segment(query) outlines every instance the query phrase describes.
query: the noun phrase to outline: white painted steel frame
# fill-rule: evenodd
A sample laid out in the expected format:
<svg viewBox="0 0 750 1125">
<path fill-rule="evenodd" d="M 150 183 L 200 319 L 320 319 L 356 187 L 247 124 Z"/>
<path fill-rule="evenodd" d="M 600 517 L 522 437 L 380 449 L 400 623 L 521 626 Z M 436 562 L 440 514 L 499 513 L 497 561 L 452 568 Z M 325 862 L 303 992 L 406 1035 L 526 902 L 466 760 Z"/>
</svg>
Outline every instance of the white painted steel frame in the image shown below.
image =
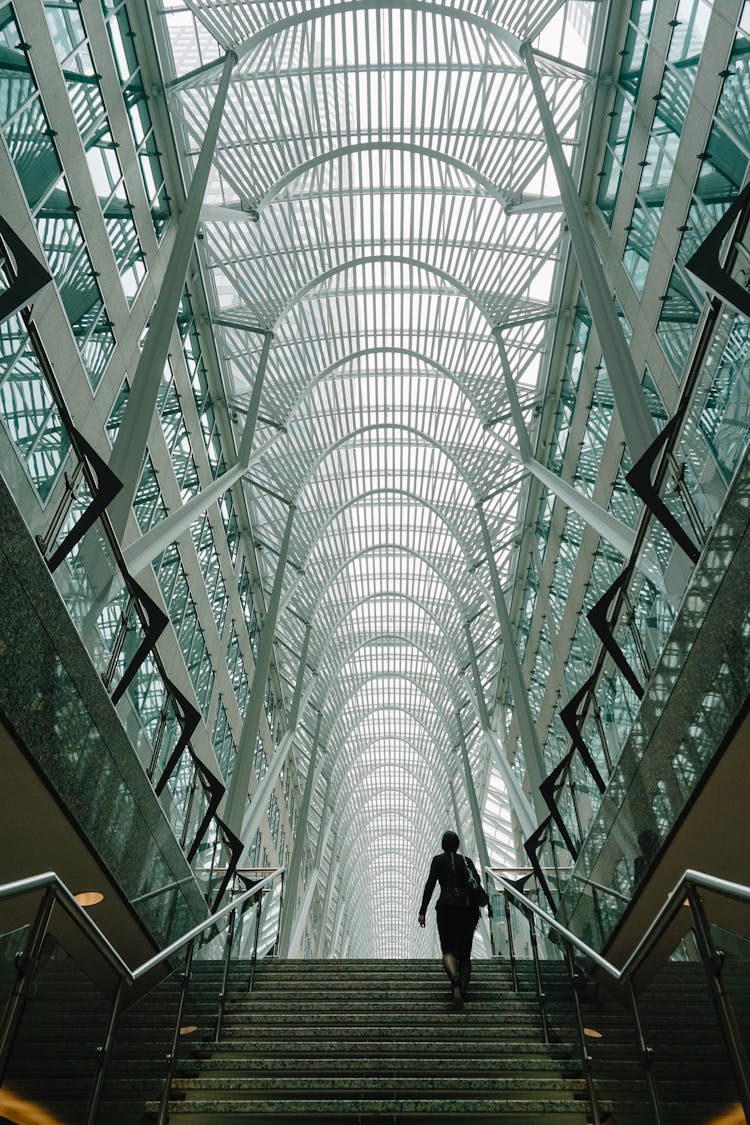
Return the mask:
<svg viewBox="0 0 750 1125">
<path fill-rule="evenodd" d="M 276 625 L 276 660 L 282 680 L 294 684 L 299 672 L 293 656 L 304 648 L 307 668 L 304 704 L 320 713 L 321 750 L 331 773 L 326 798 L 308 794 L 312 839 L 334 824 L 327 853 L 314 868 L 322 889 L 317 953 L 425 953 L 431 940 L 413 925 L 420 885 L 443 828 L 457 819 L 472 825 L 471 792 L 454 788 L 456 755 L 464 741 L 457 715 L 464 710 L 466 760 L 484 808 L 483 825 L 492 861 L 513 862 L 511 806 L 525 835 L 535 821 L 531 802 L 491 720 L 498 654 L 512 655 L 504 591 L 513 582 L 519 525 L 551 342 L 560 310 L 560 272 L 567 246 L 560 196 L 521 45 L 530 39 L 562 150 L 577 168 L 607 5 L 593 5 L 589 57 L 559 0 L 459 0 L 448 2 L 357 0 L 322 5 L 283 0 L 261 3 L 169 0 L 160 14 L 173 56 L 165 61 L 173 112 L 181 127 L 188 175 L 202 146 L 225 51 L 237 54 L 201 217 L 200 247 L 228 404 L 242 453 L 231 481 L 242 475 L 269 601 L 287 514 L 283 496 L 297 508 Z M 241 439 L 259 367 L 265 377 L 252 450 Z M 626 529 L 582 496 L 577 509 L 626 545 Z M 283 747 L 305 762 L 312 742 L 304 712 Z M 492 334 L 503 326 L 503 364 L 516 392 L 509 399 Z M 541 773 L 535 735 L 523 720 L 535 782 Z M 517 695 L 518 661 L 510 660 Z"/>
</svg>

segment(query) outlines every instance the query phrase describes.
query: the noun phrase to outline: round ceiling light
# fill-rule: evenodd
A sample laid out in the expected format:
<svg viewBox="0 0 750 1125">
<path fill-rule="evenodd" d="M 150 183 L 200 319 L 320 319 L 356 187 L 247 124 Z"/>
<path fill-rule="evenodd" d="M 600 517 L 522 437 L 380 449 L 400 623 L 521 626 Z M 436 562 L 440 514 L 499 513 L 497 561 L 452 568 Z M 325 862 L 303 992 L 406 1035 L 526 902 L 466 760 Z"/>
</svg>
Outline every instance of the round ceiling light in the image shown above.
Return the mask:
<svg viewBox="0 0 750 1125">
<path fill-rule="evenodd" d="M 104 896 L 102 893 L 94 891 L 90 891 L 86 892 L 80 892 L 74 896 L 76 902 L 82 907 L 91 907 L 103 901 Z"/>
</svg>

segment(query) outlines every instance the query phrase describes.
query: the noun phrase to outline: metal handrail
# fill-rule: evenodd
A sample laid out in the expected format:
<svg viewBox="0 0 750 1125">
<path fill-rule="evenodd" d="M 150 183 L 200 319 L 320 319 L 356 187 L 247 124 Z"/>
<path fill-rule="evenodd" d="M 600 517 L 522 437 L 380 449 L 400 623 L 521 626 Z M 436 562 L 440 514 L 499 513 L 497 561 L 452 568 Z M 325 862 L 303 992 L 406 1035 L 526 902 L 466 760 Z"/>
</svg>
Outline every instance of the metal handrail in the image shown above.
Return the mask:
<svg viewBox="0 0 750 1125">
<path fill-rule="evenodd" d="M 242 905 L 283 873 L 286 868 L 280 867 L 217 911 L 151 958 L 132 971 L 102 931 L 79 904 L 72 893 L 55 872 L 47 872 L 0 886 L 0 901 L 38 890 L 53 888 L 55 898 L 103 956 L 117 972 L 124 982 L 132 985 L 179 951 L 229 913 Z"/>
<path fill-rule="evenodd" d="M 607 886 L 589 878 L 576 873 L 570 868 L 570 878 L 577 882 L 608 895 L 622 902 L 630 903 L 631 898 L 616 889 Z"/>
<path fill-rule="evenodd" d="M 711 942 L 710 927 L 699 891 L 706 890 L 750 905 L 750 887 L 687 868 L 631 954 L 619 969 L 489 866 L 485 871 L 503 890 L 507 908 L 508 897 L 525 914 L 530 926 L 535 966 L 539 980 L 539 967 L 534 928 L 535 916 L 551 927 L 566 943 L 566 958 L 570 974 L 583 1057 L 595 1125 L 600 1122 L 590 1056 L 586 1045 L 578 990 L 581 980 L 575 969 L 572 950 L 577 949 L 626 991 L 633 1016 L 657 1125 L 662 1121 L 652 1068 L 652 1052 L 646 1042 L 638 1008 L 634 980 L 636 974 L 662 938 L 682 908 L 685 894 L 693 917 L 696 942 L 710 984 L 716 1012 L 732 1067 L 739 1095 L 746 1116 L 750 1122 L 750 1072 L 742 1038 L 732 1006 L 721 979 L 722 959 Z M 540 986 L 538 995 L 543 1025 L 546 1029 L 545 996 Z M 514 957 L 511 943 L 510 948 L 512 961 Z"/>
<path fill-rule="evenodd" d="M 187 949 L 172 1047 L 167 1057 L 168 1070 L 163 1089 L 158 1116 L 159 1125 L 166 1123 L 169 1091 L 174 1068 L 181 1015 L 190 978 L 195 940 L 230 914 L 222 989 L 218 999 L 217 1032 L 221 1025 L 230 957 L 237 912 L 254 896 L 263 894 L 269 884 L 283 875 L 285 868 L 279 867 L 135 969 L 130 969 L 98 926 L 91 919 L 56 873 L 47 872 L 0 886 L 0 902 L 38 891 L 44 892 L 23 953 L 18 963 L 18 976 L 0 1023 L 0 1081 L 4 1073 L 39 962 L 54 906 L 58 901 L 65 912 L 117 975 L 117 983 L 104 1041 L 97 1054 L 97 1072 L 86 1117 L 86 1125 L 94 1125 L 103 1087 L 105 1071 L 111 1054 L 125 986 L 132 986 L 183 949 Z M 256 922 L 253 970 L 256 956 L 260 917 L 260 908 Z"/>
<path fill-rule="evenodd" d="M 132 972 L 134 982 L 141 979 L 156 967 L 179 951 L 228 914 L 234 911 L 284 873 L 285 867 L 280 867 L 243 893 L 232 900 L 202 923 L 196 926 L 152 958 L 145 962 Z"/>
<path fill-rule="evenodd" d="M 19 880 L 0 886 L 0 902 L 39 890 L 53 889 L 55 898 L 84 933 L 97 950 L 124 980 L 128 980 L 132 975 L 129 967 L 120 956 L 101 930 L 76 900 L 73 894 L 55 872 L 47 872 Z M 130 983 L 135 983 L 133 978 Z"/>
<path fill-rule="evenodd" d="M 534 874 L 539 870 L 546 872 L 555 872 L 561 874 L 571 874 L 573 871 L 573 867 L 555 867 L 547 865 L 540 865 L 539 867 L 527 866 L 516 866 L 494 867 L 487 869 L 499 874 L 514 872 L 520 874 Z"/>
<path fill-rule="evenodd" d="M 560 923 L 556 918 L 526 896 L 501 876 L 488 867 L 486 871 L 497 882 L 501 883 L 505 891 L 534 913 L 617 982 L 624 983 L 632 978 L 681 909 L 684 895 L 692 889 L 700 888 L 750 903 L 750 887 L 721 879 L 693 869 L 687 869 L 680 878 L 634 950 L 620 970 L 575 934 Z"/>
</svg>

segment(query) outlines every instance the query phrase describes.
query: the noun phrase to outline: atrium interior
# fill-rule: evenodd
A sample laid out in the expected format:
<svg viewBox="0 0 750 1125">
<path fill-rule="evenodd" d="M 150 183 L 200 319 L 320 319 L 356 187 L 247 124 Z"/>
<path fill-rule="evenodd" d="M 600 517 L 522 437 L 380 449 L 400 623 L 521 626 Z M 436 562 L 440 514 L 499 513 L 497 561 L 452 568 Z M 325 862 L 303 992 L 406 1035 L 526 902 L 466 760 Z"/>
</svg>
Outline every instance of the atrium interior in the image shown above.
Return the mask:
<svg viewBox="0 0 750 1125">
<path fill-rule="evenodd" d="M 750 884 L 745 815 L 750 616 L 747 579 L 749 376 L 750 3 L 732 0 L 0 0 L 0 591 L 0 702 L 4 767 L 2 883 L 54 869 L 70 889 L 105 893 L 91 915 L 128 960 L 168 943 L 262 873 L 285 867 L 284 892 L 269 895 L 259 942 L 287 958 L 429 958 L 439 951 L 434 923 L 420 930 L 416 914 L 430 859 L 451 826 L 478 867 L 534 877 L 540 902 L 595 949 L 627 952 L 686 867 Z M 504 941 L 500 916 L 478 928 L 475 953 L 487 957 Z"/>
</svg>

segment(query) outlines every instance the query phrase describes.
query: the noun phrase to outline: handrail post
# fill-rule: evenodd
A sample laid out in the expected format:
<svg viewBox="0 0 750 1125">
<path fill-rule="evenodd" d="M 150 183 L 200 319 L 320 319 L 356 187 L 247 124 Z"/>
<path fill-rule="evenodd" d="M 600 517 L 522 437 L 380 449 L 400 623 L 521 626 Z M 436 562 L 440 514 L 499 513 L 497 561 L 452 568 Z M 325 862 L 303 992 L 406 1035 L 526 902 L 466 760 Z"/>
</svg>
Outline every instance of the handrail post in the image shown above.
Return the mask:
<svg viewBox="0 0 750 1125">
<path fill-rule="evenodd" d="M 219 1043 L 225 1009 L 231 953 L 235 930 L 236 911 L 230 915 L 227 938 L 225 945 L 224 961 L 221 990 L 219 994 L 216 1027 L 214 1038 L 214 1043 Z"/>
<path fill-rule="evenodd" d="M 627 984 L 628 996 L 637 1032 L 639 1049 L 646 1076 L 651 1101 L 654 1114 L 655 1125 L 661 1125 L 662 1118 L 653 1070 L 653 1050 L 646 1042 L 636 996 L 632 981 L 628 979 Z"/>
<path fill-rule="evenodd" d="M 251 961 L 250 975 L 248 983 L 248 993 L 252 992 L 254 981 L 258 946 L 260 933 L 263 897 L 265 897 L 265 891 L 261 891 L 258 895 L 255 923 L 255 928 Z"/>
<path fill-rule="evenodd" d="M 281 927 L 283 915 L 285 878 L 285 872 L 282 872 L 280 879 L 279 906 L 279 913 L 276 937 L 272 949 L 272 956 L 276 957 L 279 955 L 280 947 Z"/>
<path fill-rule="evenodd" d="M 45 891 L 30 931 L 24 951 L 17 958 L 17 975 L 13 990 L 4 1011 L 0 1028 L 0 1083 L 4 1080 L 5 1072 L 25 1007 L 38 966 L 43 944 L 45 939 L 56 898 L 56 888 L 50 884 Z"/>
<path fill-rule="evenodd" d="M 85 1125 L 95 1125 L 96 1118 L 105 1080 L 106 1070 L 110 1059 L 120 1012 L 124 982 L 121 977 L 118 983 L 103 1044 L 97 1049 L 97 1070 L 90 1098 L 85 1120 Z"/>
<path fill-rule="evenodd" d="M 592 1058 L 589 1051 L 588 1044 L 584 1028 L 580 994 L 582 978 L 576 968 L 571 945 L 566 940 L 565 945 L 566 960 L 571 986 L 581 1049 L 582 1059 L 590 1100 L 592 1125 L 601 1125 L 601 1119 L 593 1075 Z"/>
<path fill-rule="evenodd" d="M 741 1104 L 746 1118 L 750 1122 L 750 1072 L 740 1032 L 731 1000 L 724 986 L 722 975 L 724 957 L 714 946 L 702 899 L 695 886 L 688 883 L 688 899 L 693 917 L 695 937 L 707 976 L 715 1008 L 733 1071 Z"/>
<path fill-rule="evenodd" d="M 543 988 L 534 915 L 531 911 L 524 910 L 529 926 L 533 960 L 537 990 L 537 996 L 542 1024 L 543 1043 L 549 1045 L 549 1029 L 546 1008 L 546 995 Z"/>
<path fill-rule="evenodd" d="M 604 925 L 601 904 L 599 898 L 599 893 L 596 887 L 591 887 L 592 900 L 594 911 L 594 915 L 599 931 L 600 940 L 603 948 L 606 941 L 606 936 L 604 930 Z"/>
<path fill-rule="evenodd" d="M 170 1052 L 167 1056 L 168 1068 L 162 1092 L 157 1119 L 157 1125 L 166 1125 L 168 1118 L 168 1107 L 171 1084 L 174 1075 L 179 1038 L 186 996 L 190 981 L 195 943 L 194 938 L 187 947 L 180 994 Z"/>
<path fill-rule="evenodd" d="M 506 925 L 508 940 L 509 955 L 514 992 L 519 994 L 519 987 L 516 960 L 512 928 L 511 916 L 507 893 L 503 890 L 503 896 Z"/>
</svg>

